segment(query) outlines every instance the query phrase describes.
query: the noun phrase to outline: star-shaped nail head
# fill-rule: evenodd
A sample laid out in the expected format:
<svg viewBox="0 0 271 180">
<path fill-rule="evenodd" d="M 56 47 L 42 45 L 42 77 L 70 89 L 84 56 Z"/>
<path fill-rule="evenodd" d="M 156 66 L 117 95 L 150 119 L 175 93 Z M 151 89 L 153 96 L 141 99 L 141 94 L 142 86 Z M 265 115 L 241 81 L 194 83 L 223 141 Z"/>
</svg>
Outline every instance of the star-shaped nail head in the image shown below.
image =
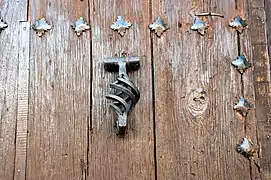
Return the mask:
<svg viewBox="0 0 271 180">
<path fill-rule="evenodd" d="M 121 36 L 125 36 L 124 35 L 126 31 L 127 28 L 128 30 L 131 26 L 132 25 L 131 22 L 124 20 L 125 19 L 121 16 L 118 16 L 116 22 L 115 22 L 111 25 L 111 29 L 118 31 L 118 32 Z"/>
<path fill-rule="evenodd" d="M 199 31 L 197 32 L 203 36 L 205 33 L 205 29 L 209 28 L 208 27 L 208 23 L 202 20 L 198 17 L 196 17 L 194 21 L 194 23 L 191 27 L 192 30 Z"/>
<path fill-rule="evenodd" d="M 8 24 L 4 21 L 2 17 L 0 15 L 0 34 L 1 32 L 1 31 L 8 27 Z"/>
<path fill-rule="evenodd" d="M 238 56 L 234 61 L 233 60 L 231 64 L 236 68 L 237 68 L 240 73 L 243 74 L 247 69 L 251 67 L 251 63 L 247 61 L 246 57 L 243 55 Z"/>
<path fill-rule="evenodd" d="M 80 17 L 79 19 L 74 22 L 71 26 L 77 34 L 77 36 L 79 36 L 85 31 L 90 29 L 90 27 L 85 21 L 83 17 Z"/>
<path fill-rule="evenodd" d="M 52 27 L 46 22 L 45 18 L 42 18 L 38 20 L 35 22 L 36 23 L 32 25 L 32 27 L 36 32 L 39 37 L 40 37 L 47 31 L 51 30 Z"/>
<path fill-rule="evenodd" d="M 244 98 L 240 98 L 239 100 L 235 105 L 233 109 L 239 112 L 239 114 L 240 112 L 242 116 L 246 116 L 248 112 L 252 107 L 252 105 L 245 99 Z"/>
<path fill-rule="evenodd" d="M 250 158 L 255 155 L 255 154 L 257 151 L 257 149 L 253 142 L 249 139 L 245 137 L 244 137 L 241 142 L 241 143 L 237 145 L 236 150 L 239 153 L 243 155 L 248 158 Z"/>
<path fill-rule="evenodd" d="M 236 16 L 233 21 L 232 20 L 229 24 L 229 26 L 234 28 L 240 33 L 242 33 L 243 29 L 247 26 L 247 22 L 240 17 L 241 16 Z"/>
<path fill-rule="evenodd" d="M 158 37 L 162 37 L 161 36 L 165 30 L 166 32 L 167 28 L 168 30 L 169 28 L 165 22 L 164 24 L 164 22 L 159 16 L 153 23 L 149 25 L 149 28 L 154 31 L 155 31 L 155 32 Z"/>
</svg>

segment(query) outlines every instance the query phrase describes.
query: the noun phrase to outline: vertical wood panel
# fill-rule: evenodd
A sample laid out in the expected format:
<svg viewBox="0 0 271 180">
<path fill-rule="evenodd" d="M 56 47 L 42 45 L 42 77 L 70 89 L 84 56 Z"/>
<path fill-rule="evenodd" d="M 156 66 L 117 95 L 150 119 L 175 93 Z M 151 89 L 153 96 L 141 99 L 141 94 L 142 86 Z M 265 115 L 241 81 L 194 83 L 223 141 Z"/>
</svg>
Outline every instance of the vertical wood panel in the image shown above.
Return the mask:
<svg viewBox="0 0 271 180">
<path fill-rule="evenodd" d="M 18 32 L 21 28 L 19 24 L 19 20 L 26 20 L 27 10 L 27 1 L 25 0 L 21 1 L 11 0 L 9 1 L 0 1 L 0 8 L 1 14 L 6 22 L 8 23 L 8 28 L 2 31 L 0 35 L 0 74 L 0 130 L 0 179 L 10 180 L 13 179 L 14 166 L 15 152 L 15 142 L 17 111 L 17 98 L 18 64 Z"/>
<path fill-rule="evenodd" d="M 271 142 L 269 137 L 271 133 L 271 124 L 270 126 L 271 113 L 270 108 L 271 110 L 270 81 L 270 61 L 268 53 L 268 43 L 267 39 L 268 29 L 268 24 L 266 24 L 268 16 L 266 13 L 264 0 L 258 1 L 254 1 L 250 0 L 248 1 L 244 1 L 245 7 L 244 11 L 248 18 L 249 29 L 246 32 L 244 42 L 244 48 L 248 53 L 253 64 L 253 71 L 243 78 L 246 78 L 244 82 L 251 88 L 247 89 L 247 93 L 251 93 L 253 89 L 255 95 L 254 96 L 255 100 L 254 104 L 255 110 L 255 118 L 250 120 L 250 123 L 254 123 L 256 127 L 256 131 L 249 132 L 257 134 L 257 141 L 259 148 L 259 152 L 256 161 L 259 167 L 258 169 L 252 165 L 252 175 L 255 177 L 251 177 L 256 179 L 258 173 L 261 173 L 261 178 L 264 180 L 271 179 L 271 159 L 270 155 L 271 147 Z M 254 130 L 252 127 L 248 130 Z M 268 0 L 266 4 L 268 7 Z M 252 82 L 254 82 L 252 86 Z"/>
<path fill-rule="evenodd" d="M 243 89 L 242 91 L 243 97 L 251 103 L 253 107 L 249 112 L 246 117 L 242 117 L 242 118 L 244 122 L 244 126 L 245 130 L 244 135 L 245 136 L 251 139 L 256 146 L 259 146 L 259 144 L 257 136 L 257 120 L 256 113 L 255 109 L 257 108 L 255 105 L 255 100 L 254 83 L 250 83 L 255 81 L 254 80 L 253 74 L 255 73 L 254 64 L 255 64 L 253 58 L 252 53 L 251 53 L 253 48 L 251 44 L 251 38 L 249 34 L 249 30 L 252 25 L 250 12 L 248 12 L 249 4 L 247 0 L 238 0 L 237 7 L 237 14 L 241 16 L 245 19 L 246 19 L 249 25 L 239 36 L 240 54 L 243 53 L 245 54 L 248 60 L 248 61 L 252 63 L 252 67 L 247 70 L 242 76 L 242 83 Z M 259 159 L 258 154 L 255 154 L 254 158 L 249 160 L 250 164 L 250 178 L 253 179 L 260 179 L 259 163 L 258 161 Z M 259 6 L 259 1 L 254 3 L 255 6 Z"/>
<path fill-rule="evenodd" d="M 14 178 L 16 180 L 24 180 L 25 176 L 27 152 L 27 134 L 28 114 L 28 110 L 29 78 L 29 53 L 30 43 L 29 39 L 30 31 L 30 22 L 20 22 L 20 29 L 18 34 L 19 44 L 19 54 L 18 83 L 18 101 L 17 114 L 16 137 L 16 152 Z"/>
<path fill-rule="evenodd" d="M 154 179 L 153 135 L 152 88 L 151 63 L 151 53 L 149 33 L 147 28 L 149 23 L 149 6 L 148 1 L 140 0 L 131 0 L 127 1 L 113 0 L 107 0 L 103 1 L 95 0 L 90 0 L 91 9 L 90 7 L 92 26 L 93 71 L 92 92 L 92 125 L 90 135 L 89 168 L 89 179 L 101 180 L 102 179 L 118 180 L 141 179 Z M 103 63 L 103 59 L 110 57 L 119 56 L 122 54 L 140 56 L 141 66 L 137 72 L 130 72 L 129 75 L 141 92 L 141 96 L 139 101 L 135 108 L 128 118 L 129 122 L 128 131 L 124 138 L 116 137 L 113 126 L 115 120 L 113 111 L 109 109 L 109 101 L 105 99 L 105 95 L 109 93 L 109 83 L 115 82 L 118 73 L 112 73 L 104 71 Z M 115 21 L 118 15 L 124 16 L 133 23 L 132 27 L 127 31 L 123 38 L 115 31 L 110 29 L 111 24 Z"/>
<path fill-rule="evenodd" d="M 157 153 L 158 179 L 250 179 L 249 161 L 235 152 L 237 142 L 245 135 L 244 122 L 238 118 L 233 109 L 234 102 L 236 102 L 242 94 L 241 89 L 241 79 L 239 73 L 231 66 L 231 62 L 238 54 L 237 33 L 228 27 L 229 20 L 235 17 L 235 1 L 195 1 L 165 1 L 153 1 L 152 11 L 153 16 L 162 16 L 167 17 L 170 29 L 165 36 L 159 39 L 153 37 L 155 83 L 156 121 Z M 197 12 L 210 11 L 224 14 L 226 18 L 222 19 L 217 17 L 208 18 L 211 27 L 203 38 L 195 32 L 190 30 L 193 21 L 188 12 L 193 4 L 198 7 Z M 190 95 L 198 88 L 202 88 L 206 94 L 202 99 L 195 99 Z M 207 103 L 207 108 L 200 114 L 196 113 L 197 116 L 193 116 L 191 112 L 195 113 L 196 109 L 192 109 L 193 105 L 198 105 L 199 109 L 204 107 L 200 103 Z"/>
<path fill-rule="evenodd" d="M 86 175 L 87 161 L 87 130 L 90 112 L 90 49 L 90 33 L 89 31 L 78 37 L 70 26 L 72 22 L 81 16 L 88 19 L 88 1 L 69 1 L 63 0 L 59 1 L 41 0 L 30 0 L 31 23 L 33 24 L 38 18 L 45 17 L 49 24 L 53 25 L 52 31 L 45 33 L 40 39 L 32 29 L 31 33 L 30 74 L 30 83 L 29 132 L 27 168 L 27 179 L 31 180 L 35 180 L 39 179 L 43 180 L 68 179 L 85 179 Z"/>
</svg>

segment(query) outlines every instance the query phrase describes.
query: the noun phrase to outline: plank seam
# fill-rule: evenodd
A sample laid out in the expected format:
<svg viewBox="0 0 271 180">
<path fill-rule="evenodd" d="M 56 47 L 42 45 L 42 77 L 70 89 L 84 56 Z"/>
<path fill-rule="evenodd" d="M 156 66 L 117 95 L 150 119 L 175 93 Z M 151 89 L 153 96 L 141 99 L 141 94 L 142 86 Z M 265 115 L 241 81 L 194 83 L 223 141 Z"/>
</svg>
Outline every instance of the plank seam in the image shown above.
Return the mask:
<svg viewBox="0 0 271 180">
<path fill-rule="evenodd" d="M 158 175 L 157 170 L 158 172 L 157 165 L 157 159 L 156 142 L 156 129 L 155 108 L 156 110 L 155 101 L 155 81 L 154 74 L 155 76 L 154 69 L 154 59 L 153 50 L 154 52 L 153 43 L 153 37 L 151 31 L 150 33 L 150 37 L 151 61 L 151 68 L 152 74 L 151 72 L 152 78 L 152 104 L 153 122 L 153 138 L 154 158 L 154 176 L 155 180 L 159 179 L 157 178 Z M 150 23 L 152 20 L 152 0 L 149 0 L 149 7 L 150 19 Z"/>
<path fill-rule="evenodd" d="M 89 162 L 90 144 L 90 133 L 92 133 L 92 101 L 93 103 L 92 94 L 92 90 L 93 84 L 92 86 L 93 80 L 93 66 L 92 49 L 92 28 L 89 29 L 90 37 L 90 45 L 89 54 L 90 60 L 89 64 L 90 68 L 90 91 L 91 93 L 89 94 L 90 104 L 90 112 L 89 119 L 87 121 L 87 155 L 86 171 L 85 176 L 85 180 L 86 180 L 89 175 Z M 88 20 L 90 24 L 91 22 L 91 17 L 90 4 L 90 0 L 88 0 Z"/>
</svg>

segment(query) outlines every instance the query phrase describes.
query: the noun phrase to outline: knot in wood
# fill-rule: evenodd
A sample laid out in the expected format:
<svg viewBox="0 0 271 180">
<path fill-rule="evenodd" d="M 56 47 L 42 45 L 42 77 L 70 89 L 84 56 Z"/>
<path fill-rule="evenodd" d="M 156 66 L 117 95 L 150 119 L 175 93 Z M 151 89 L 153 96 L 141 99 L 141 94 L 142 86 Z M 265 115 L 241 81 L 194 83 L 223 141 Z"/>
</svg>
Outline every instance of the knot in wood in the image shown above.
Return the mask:
<svg viewBox="0 0 271 180">
<path fill-rule="evenodd" d="M 188 97 L 187 102 L 187 107 L 186 105 L 187 110 L 195 117 L 204 114 L 208 106 L 208 97 L 206 92 L 201 88 L 198 88 L 194 90 L 190 93 L 189 99 Z"/>
</svg>

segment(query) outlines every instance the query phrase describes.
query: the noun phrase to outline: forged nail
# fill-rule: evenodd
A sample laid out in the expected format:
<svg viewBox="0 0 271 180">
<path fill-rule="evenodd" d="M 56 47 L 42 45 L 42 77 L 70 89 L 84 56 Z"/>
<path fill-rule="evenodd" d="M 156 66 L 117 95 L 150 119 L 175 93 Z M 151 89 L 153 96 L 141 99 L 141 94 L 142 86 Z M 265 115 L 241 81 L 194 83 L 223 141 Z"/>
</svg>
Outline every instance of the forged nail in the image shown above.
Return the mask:
<svg viewBox="0 0 271 180">
<path fill-rule="evenodd" d="M 164 24 L 164 22 L 159 16 L 153 23 L 149 25 L 149 27 L 151 30 L 155 32 L 158 37 L 162 37 L 161 36 L 165 30 L 166 32 L 167 28 L 168 30 L 169 28 L 165 22 Z"/>
<path fill-rule="evenodd" d="M 251 63 L 247 61 L 247 57 L 246 59 L 245 55 L 242 55 L 238 56 L 234 61 L 233 60 L 231 64 L 242 74 L 249 68 L 251 67 Z"/>
<path fill-rule="evenodd" d="M 47 31 L 51 30 L 52 26 L 47 23 L 45 19 L 46 18 L 42 18 L 38 20 L 32 25 L 32 27 L 36 32 L 36 34 L 40 37 Z"/>
<path fill-rule="evenodd" d="M 74 21 L 72 25 L 71 26 L 74 30 L 76 32 L 77 36 L 79 36 L 85 31 L 90 29 L 90 27 L 85 21 L 83 17 L 80 17 L 78 20 Z"/>
<path fill-rule="evenodd" d="M 233 109 L 237 111 L 243 116 L 247 116 L 248 111 L 252 108 L 252 106 L 246 99 L 242 98 L 241 98 L 239 100 L 235 105 Z"/>
<path fill-rule="evenodd" d="M 191 27 L 192 30 L 196 31 L 203 36 L 205 33 L 205 29 L 209 28 L 208 27 L 208 23 L 202 20 L 198 17 L 195 17 L 194 23 Z"/>
<path fill-rule="evenodd" d="M 1 31 L 7 28 L 8 26 L 8 24 L 4 21 L 2 17 L 1 12 L 0 13 L 0 34 L 1 32 Z"/>
<path fill-rule="evenodd" d="M 128 30 L 131 26 L 132 25 L 131 22 L 125 20 L 122 16 L 118 16 L 116 21 L 111 25 L 111 29 L 115 30 L 116 31 L 122 36 L 124 36 L 124 35 L 126 31 L 127 28 Z"/>
<path fill-rule="evenodd" d="M 246 26 L 247 28 L 247 22 L 240 17 L 241 16 L 236 16 L 233 21 L 232 20 L 229 24 L 229 26 L 235 28 L 239 33 L 243 33 L 241 32 L 243 31 Z"/>
<path fill-rule="evenodd" d="M 257 148 L 251 140 L 245 137 L 244 137 L 240 143 L 238 145 L 237 143 L 236 151 L 241 154 L 248 158 L 250 158 L 255 155 L 256 151 L 257 153 Z"/>
</svg>

